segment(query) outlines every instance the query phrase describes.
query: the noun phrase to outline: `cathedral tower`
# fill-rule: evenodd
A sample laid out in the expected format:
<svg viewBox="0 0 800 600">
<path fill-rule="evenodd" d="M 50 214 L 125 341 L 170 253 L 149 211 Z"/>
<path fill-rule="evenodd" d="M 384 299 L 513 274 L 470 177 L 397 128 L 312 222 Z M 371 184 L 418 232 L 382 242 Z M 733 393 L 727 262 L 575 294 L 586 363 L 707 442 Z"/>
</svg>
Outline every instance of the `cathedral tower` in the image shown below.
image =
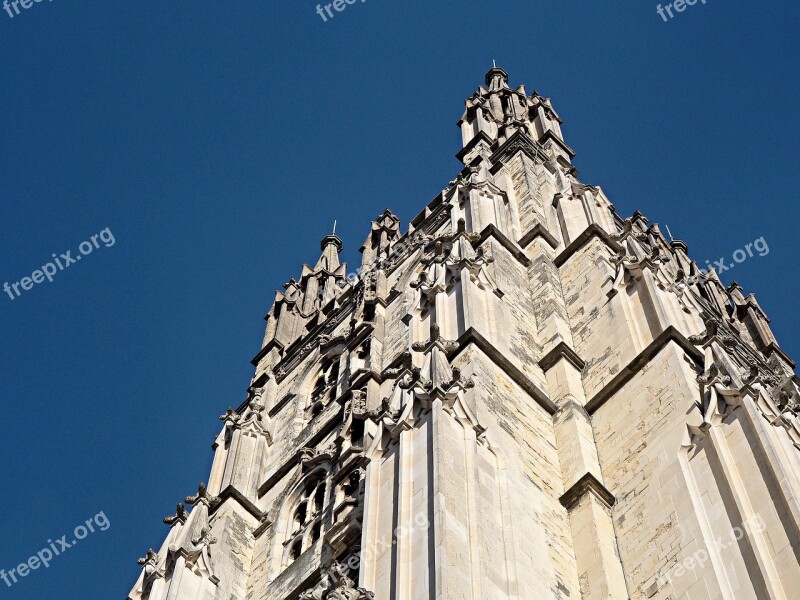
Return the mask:
<svg viewBox="0 0 800 600">
<path fill-rule="evenodd" d="M 698 268 L 681 241 L 669 241 L 640 212 L 623 220 L 600 188 L 580 182 L 551 99 L 512 86 L 504 69 L 492 68 L 460 117 L 462 169 L 404 230 L 389 209 L 376 218 L 362 247 L 362 266 L 353 274 L 338 260 L 343 242 L 333 234 L 322 239 L 320 259 L 276 293 L 245 401 L 223 415 L 210 477 L 166 519 L 166 541 L 140 558 L 141 574 L 127 600 L 590 600 L 665 599 L 788 600 L 800 598 L 800 394 L 792 360 L 781 350 L 755 297 Z"/>
</svg>

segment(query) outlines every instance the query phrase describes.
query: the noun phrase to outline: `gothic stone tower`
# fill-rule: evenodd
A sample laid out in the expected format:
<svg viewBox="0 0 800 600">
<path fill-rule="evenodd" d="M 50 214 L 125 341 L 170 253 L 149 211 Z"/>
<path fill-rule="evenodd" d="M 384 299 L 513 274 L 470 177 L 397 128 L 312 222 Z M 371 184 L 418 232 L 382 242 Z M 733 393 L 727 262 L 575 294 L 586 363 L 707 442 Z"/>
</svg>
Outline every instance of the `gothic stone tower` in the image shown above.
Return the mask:
<svg viewBox="0 0 800 600">
<path fill-rule="evenodd" d="M 160 550 L 147 552 L 129 600 L 597 600 L 656 599 L 790 600 L 800 598 L 800 398 L 792 360 L 781 350 L 755 297 L 697 268 L 682 241 L 669 242 L 641 213 L 621 219 L 601 189 L 580 182 L 551 100 L 509 85 L 506 71 L 493 67 L 460 118 L 463 169 L 402 232 L 397 218 L 388 209 L 374 221 L 364 244 L 362 267 L 350 276 L 338 257 L 343 244 L 335 234 L 323 238 L 321 257 L 276 294 L 245 402 L 223 415 L 210 478 L 167 519 L 169 531 Z"/>
</svg>

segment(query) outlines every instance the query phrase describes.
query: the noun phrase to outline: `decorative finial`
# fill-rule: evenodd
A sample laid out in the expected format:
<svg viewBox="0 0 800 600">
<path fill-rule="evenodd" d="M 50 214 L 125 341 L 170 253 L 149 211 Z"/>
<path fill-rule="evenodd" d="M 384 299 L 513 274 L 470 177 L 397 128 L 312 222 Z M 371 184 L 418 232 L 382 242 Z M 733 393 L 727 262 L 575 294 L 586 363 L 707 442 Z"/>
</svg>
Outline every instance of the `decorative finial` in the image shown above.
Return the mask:
<svg viewBox="0 0 800 600">
<path fill-rule="evenodd" d="M 496 68 L 496 63 L 494 58 L 493 61 L 493 68 Z"/>
<path fill-rule="evenodd" d="M 333 229 L 333 234 L 334 236 L 336 232 L 336 228 L 337 222 L 338 221 L 334 220 Z"/>
<path fill-rule="evenodd" d="M 668 225 L 665 224 L 665 228 L 667 229 L 667 232 L 669 236 L 670 240 L 670 242 L 673 242 L 674 240 L 669 228 Z"/>
</svg>

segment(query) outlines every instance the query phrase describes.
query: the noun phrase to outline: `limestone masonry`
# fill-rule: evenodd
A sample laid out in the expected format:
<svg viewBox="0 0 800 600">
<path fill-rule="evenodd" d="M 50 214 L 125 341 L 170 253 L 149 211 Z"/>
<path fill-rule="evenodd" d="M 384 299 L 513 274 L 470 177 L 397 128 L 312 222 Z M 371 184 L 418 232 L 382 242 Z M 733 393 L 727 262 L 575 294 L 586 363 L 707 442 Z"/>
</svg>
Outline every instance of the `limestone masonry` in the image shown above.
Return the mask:
<svg viewBox="0 0 800 600">
<path fill-rule="evenodd" d="M 276 294 L 246 400 L 223 416 L 210 478 L 167 519 L 166 541 L 139 560 L 143 568 L 128 600 L 597 600 L 656 599 L 795 600 L 800 598 L 800 394 L 792 360 L 781 350 L 755 297 L 735 283 L 726 287 L 712 271 L 704 278 L 682 241 L 669 241 L 640 212 L 623 220 L 600 188 L 580 182 L 551 100 L 508 85 L 507 72 L 493 67 L 460 118 L 463 170 L 402 232 L 398 218 L 386 209 L 373 223 L 362 248 L 363 266 L 356 280 L 338 260 L 343 243 L 335 234 L 323 238 L 320 259 Z"/>
</svg>

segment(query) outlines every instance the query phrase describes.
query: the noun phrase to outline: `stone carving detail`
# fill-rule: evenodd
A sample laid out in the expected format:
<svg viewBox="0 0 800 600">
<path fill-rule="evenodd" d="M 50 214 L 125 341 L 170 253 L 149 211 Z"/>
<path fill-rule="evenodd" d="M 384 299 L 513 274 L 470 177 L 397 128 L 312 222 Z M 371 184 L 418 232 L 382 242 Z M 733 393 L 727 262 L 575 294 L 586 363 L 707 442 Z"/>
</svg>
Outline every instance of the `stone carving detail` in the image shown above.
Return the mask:
<svg viewBox="0 0 800 600">
<path fill-rule="evenodd" d="M 679 267 L 676 272 L 674 279 L 665 283 L 661 280 L 657 280 L 657 285 L 663 290 L 674 293 L 677 298 L 682 310 L 688 314 L 692 313 L 689 301 L 692 297 L 688 292 L 694 287 L 700 284 L 702 280 L 700 276 L 694 275 L 689 276 L 683 269 Z"/>
<path fill-rule="evenodd" d="M 356 583 L 348 576 L 348 568 L 343 564 L 336 562 L 324 574 L 321 581 L 312 589 L 301 594 L 299 600 L 374 600 L 374 594 L 366 589 L 358 587 Z"/>
<path fill-rule="evenodd" d="M 337 339 L 332 334 L 338 325 L 354 312 L 356 297 L 350 297 L 343 305 L 336 308 L 323 324 L 307 335 L 304 342 L 298 349 L 282 359 L 280 363 L 273 368 L 273 372 L 277 381 L 281 382 L 286 376 L 290 372 L 306 359 L 317 348 L 324 346 Z"/>
<path fill-rule="evenodd" d="M 193 496 L 187 496 L 184 501 L 194 507 L 199 504 L 203 504 L 207 507 L 211 508 L 217 505 L 220 500 L 218 497 L 210 495 L 207 489 L 206 484 L 201 482 L 199 485 L 197 494 Z"/>
<path fill-rule="evenodd" d="M 493 278 L 485 268 L 490 263 L 495 259 L 489 254 L 484 254 L 483 248 L 475 251 L 472 244 L 481 239 L 481 235 L 467 232 L 464 219 L 459 219 L 457 229 L 453 234 L 443 236 L 436 241 L 433 253 L 423 257 L 423 269 L 416 281 L 410 283 L 411 287 L 419 290 L 425 305 L 434 305 L 437 294 L 446 292 L 451 282 L 461 277 L 462 270 L 466 269 L 471 280 L 481 289 L 489 289 L 496 292 L 497 288 Z"/>
<path fill-rule="evenodd" d="M 711 386 L 719 384 L 726 386 L 731 383 L 731 377 L 719 369 L 716 364 L 712 364 L 707 372 L 698 376 L 696 381 L 705 386 Z"/>
<path fill-rule="evenodd" d="M 168 516 L 164 517 L 163 522 L 166 524 L 171 526 L 177 523 L 181 523 L 182 524 L 186 523 L 189 514 L 182 502 L 177 505 L 176 514 L 173 516 Z"/>
<path fill-rule="evenodd" d="M 332 463 L 339 455 L 341 448 L 335 441 L 330 443 L 327 447 L 320 449 L 309 447 L 302 448 L 300 451 L 301 459 L 301 464 L 305 466 L 313 466 L 325 462 Z"/>
<path fill-rule="evenodd" d="M 268 444 L 272 443 L 271 437 L 266 427 L 264 426 L 262 414 L 266 408 L 258 404 L 251 401 L 240 415 L 229 406 L 226 413 L 218 418 L 224 423 L 225 431 L 224 435 L 226 444 L 231 442 L 234 431 L 240 431 L 245 435 L 252 437 L 264 436 L 267 438 Z"/>
<path fill-rule="evenodd" d="M 458 349 L 458 343 L 451 340 L 445 340 L 441 334 L 439 326 L 435 324 L 431 328 L 431 338 L 425 342 L 419 342 L 412 344 L 412 350 L 427 354 L 425 365 L 421 370 L 417 381 L 414 386 L 415 391 L 428 395 L 438 392 L 449 395 L 451 390 L 466 389 L 474 385 L 471 381 L 461 382 L 460 370 L 452 368 L 446 355 Z"/>
<path fill-rule="evenodd" d="M 705 435 L 709 427 L 722 421 L 729 411 L 740 405 L 746 397 L 751 398 L 763 417 L 773 425 L 785 429 L 796 447 L 800 450 L 800 391 L 794 378 L 779 376 L 758 351 L 751 347 L 725 318 L 715 313 L 710 304 L 692 289 L 687 288 L 688 292 L 702 308 L 705 327 L 703 334 L 689 337 L 690 342 L 703 347 L 706 355 L 706 371 L 697 378 L 701 386 L 701 407 L 704 423 L 699 427 L 689 427 L 693 442 L 699 437 Z M 727 369 L 720 365 L 724 363 L 732 366 Z"/>
<path fill-rule="evenodd" d="M 405 354 L 401 368 L 386 370 L 384 375 L 398 377 L 392 397 L 384 400 L 378 410 L 372 411 L 367 415 L 379 426 L 380 431 L 388 433 L 390 439 L 396 439 L 402 431 L 412 428 L 422 412 L 431 408 L 435 401 L 440 401 L 444 411 L 475 430 L 480 443 L 488 444 L 484 434 L 486 430 L 478 422 L 476 417 L 463 400 L 463 393 L 474 386 L 472 379 L 464 379 L 460 369 L 452 366 L 446 355 L 460 348 L 457 342 L 444 339 L 438 326 L 434 324 L 431 328 L 431 336 L 429 340 L 412 344 L 412 350 L 426 355 L 422 368 L 413 367 L 411 356 Z M 374 437 L 375 443 L 379 446 L 383 444 L 380 433 Z M 374 445 L 369 454 L 378 446 Z"/>
<path fill-rule="evenodd" d="M 146 556 L 138 559 L 137 563 L 142 566 L 145 578 L 145 580 L 150 582 L 154 579 L 164 575 L 159 572 L 158 565 L 160 561 L 159 555 L 151 548 L 147 552 Z"/>
<path fill-rule="evenodd" d="M 211 545 L 217 543 L 218 540 L 212 536 L 207 528 L 202 528 L 200 534 L 192 538 L 192 543 L 191 552 L 201 552 Z"/>
<path fill-rule="evenodd" d="M 631 219 L 627 219 L 623 224 L 622 232 L 611 236 L 611 239 L 619 244 L 619 252 L 610 258 L 611 263 L 615 266 L 614 282 L 616 287 L 622 283 L 624 273 L 628 271 L 634 281 L 641 280 L 644 269 L 649 269 L 656 275 L 662 266 L 669 261 L 663 256 L 658 245 L 647 243 L 648 234 L 635 234 Z"/>
</svg>

